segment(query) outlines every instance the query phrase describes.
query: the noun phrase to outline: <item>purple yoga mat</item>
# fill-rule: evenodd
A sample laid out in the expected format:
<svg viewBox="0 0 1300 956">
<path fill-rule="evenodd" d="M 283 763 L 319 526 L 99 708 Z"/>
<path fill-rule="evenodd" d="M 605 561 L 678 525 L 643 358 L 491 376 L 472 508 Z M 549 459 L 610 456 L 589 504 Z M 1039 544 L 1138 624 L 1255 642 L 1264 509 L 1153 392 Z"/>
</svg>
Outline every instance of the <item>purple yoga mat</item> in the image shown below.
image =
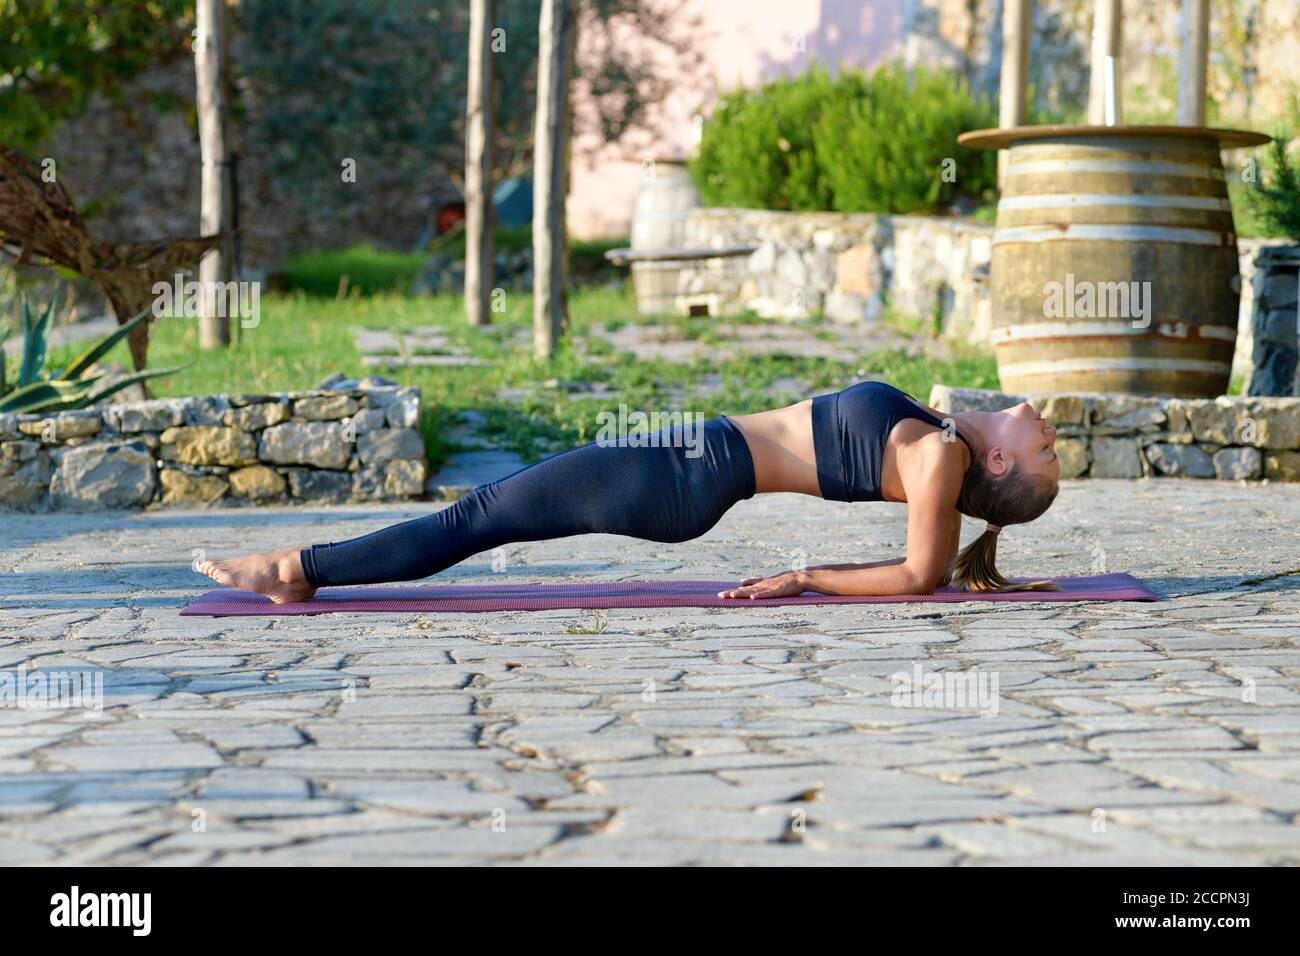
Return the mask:
<svg viewBox="0 0 1300 956">
<path fill-rule="evenodd" d="M 686 580 L 545 584 L 447 585 L 408 587 L 324 587 L 309 601 L 278 605 L 263 596 L 232 589 L 209 590 L 181 611 L 182 615 L 231 616 L 308 615 L 335 612 L 454 612 L 465 613 L 518 610 L 698 607 L 747 608 L 798 605 L 953 602 L 972 601 L 1158 601 L 1158 597 L 1127 573 L 1053 579 L 1063 590 L 1054 592 L 971 593 L 942 588 L 930 595 L 866 596 L 832 596 L 810 593 L 795 597 L 755 600 L 717 598 L 718 591 L 737 587 L 739 582 Z"/>
</svg>

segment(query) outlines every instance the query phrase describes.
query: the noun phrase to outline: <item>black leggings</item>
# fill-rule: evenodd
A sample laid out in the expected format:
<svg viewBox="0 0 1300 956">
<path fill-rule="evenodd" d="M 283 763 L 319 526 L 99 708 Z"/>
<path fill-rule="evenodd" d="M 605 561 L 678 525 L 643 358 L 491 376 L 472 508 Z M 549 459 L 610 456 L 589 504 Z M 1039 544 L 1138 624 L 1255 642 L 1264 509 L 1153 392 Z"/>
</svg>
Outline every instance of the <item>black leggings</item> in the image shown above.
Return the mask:
<svg viewBox="0 0 1300 956">
<path fill-rule="evenodd" d="M 593 443 L 557 455 L 478 488 L 446 509 L 350 540 L 308 547 L 300 553 L 307 579 L 314 587 L 412 580 L 432 575 L 475 555 L 511 543 L 558 538 L 585 533 L 611 533 L 660 542 L 682 542 L 705 534 L 736 502 L 753 496 L 755 489 L 753 460 L 743 435 L 731 420 L 724 417 L 640 438 L 651 447 L 630 447 L 637 435 L 623 443 Z"/>
</svg>

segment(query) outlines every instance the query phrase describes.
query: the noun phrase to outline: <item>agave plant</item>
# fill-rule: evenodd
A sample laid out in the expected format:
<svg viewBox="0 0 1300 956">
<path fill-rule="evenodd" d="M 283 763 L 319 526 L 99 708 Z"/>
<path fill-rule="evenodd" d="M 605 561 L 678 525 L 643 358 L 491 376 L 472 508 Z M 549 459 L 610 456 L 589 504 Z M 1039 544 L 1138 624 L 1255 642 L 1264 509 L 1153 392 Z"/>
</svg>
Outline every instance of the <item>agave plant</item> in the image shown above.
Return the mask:
<svg viewBox="0 0 1300 956">
<path fill-rule="evenodd" d="M 47 335 L 56 300 L 53 295 L 39 316 L 34 316 L 24 294 L 20 299 L 23 334 L 23 346 L 16 384 L 8 385 L 4 360 L 0 356 L 0 413 L 41 413 L 88 407 L 129 386 L 148 379 L 174 373 L 185 366 L 138 371 L 110 383 L 103 383 L 103 372 L 92 372 L 93 366 L 150 314 L 148 308 L 84 352 L 63 370 L 51 373 L 46 371 Z"/>
</svg>

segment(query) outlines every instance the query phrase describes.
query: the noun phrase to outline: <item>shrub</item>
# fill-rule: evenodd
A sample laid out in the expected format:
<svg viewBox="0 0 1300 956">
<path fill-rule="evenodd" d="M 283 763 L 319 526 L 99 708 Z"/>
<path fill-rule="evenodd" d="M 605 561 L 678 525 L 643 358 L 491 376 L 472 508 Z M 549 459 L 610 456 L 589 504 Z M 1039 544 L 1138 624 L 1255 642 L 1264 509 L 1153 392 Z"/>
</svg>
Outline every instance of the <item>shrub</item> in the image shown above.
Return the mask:
<svg viewBox="0 0 1300 956">
<path fill-rule="evenodd" d="M 831 197 L 819 173 L 813 149 L 812 128 L 823 110 L 850 81 L 846 73 L 836 81 L 824 68 L 816 67 L 800 77 L 779 79 L 754 90 L 740 90 L 724 96 L 704 126 L 698 158 L 690 165 L 704 204 L 792 210 L 829 209 Z"/>
<path fill-rule="evenodd" d="M 820 66 L 799 77 L 775 81 L 755 90 L 738 91 L 725 97 L 705 125 L 699 156 L 691 166 L 705 204 L 779 209 L 906 213 L 934 211 L 962 197 L 978 202 L 992 195 L 996 187 L 996 153 L 959 148 L 955 139 L 963 131 L 997 125 L 993 105 L 971 94 L 963 81 L 947 73 L 889 65 L 868 76 L 848 69 L 833 78 Z"/>
<path fill-rule="evenodd" d="M 1287 133 L 1279 132 L 1268 145 L 1266 177 L 1247 193 L 1249 209 L 1262 233 L 1267 236 L 1285 237 L 1300 244 L 1300 164 L 1293 162 L 1287 152 Z"/>
</svg>

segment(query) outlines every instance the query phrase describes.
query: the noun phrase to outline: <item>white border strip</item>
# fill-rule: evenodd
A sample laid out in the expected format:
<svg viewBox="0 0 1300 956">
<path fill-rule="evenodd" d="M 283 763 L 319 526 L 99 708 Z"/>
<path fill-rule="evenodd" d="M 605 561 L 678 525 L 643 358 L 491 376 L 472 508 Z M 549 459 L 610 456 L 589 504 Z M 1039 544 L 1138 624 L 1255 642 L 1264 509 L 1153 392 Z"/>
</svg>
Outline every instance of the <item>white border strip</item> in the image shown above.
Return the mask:
<svg viewBox="0 0 1300 956">
<path fill-rule="evenodd" d="M 1225 198 L 1169 195 L 1105 194 L 1034 194 L 1008 197 L 999 201 L 997 210 L 1013 210 L 1105 206 L 1190 209 L 1220 211 L 1230 211 L 1231 207 L 1229 200 Z"/>
<path fill-rule="evenodd" d="M 1224 170 L 1212 166 L 1170 162 L 1130 160 L 1063 159 L 1016 162 L 1013 158 L 1007 165 L 1006 175 L 1060 174 L 1067 173 L 1116 173 L 1163 174 L 1218 180 L 1224 180 Z"/>
<path fill-rule="evenodd" d="M 1113 320 L 1109 321 L 1081 321 L 1029 323 L 997 327 L 992 330 L 991 339 L 994 344 L 1045 338 L 1097 336 L 1145 336 L 1153 332 L 1164 337 L 1188 339 L 1191 332 L 1203 338 L 1230 341 L 1235 339 L 1237 331 L 1235 327 L 1216 325 L 1189 325 L 1185 323 L 1164 323 L 1151 327 L 1135 326 L 1131 320 Z"/>
<path fill-rule="evenodd" d="M 1231 370 L 1231 363 L 1205 360 L 1136 358 L 1088 358 L 1061 359 L 999 365 L 999 373 L 1004 376 L 1024 376 L 1079 372 L 1128 371 L 1186 371 L 1219 374 L 1229 374 Z"/>
<path fill-rule="evenodd" d="M 1236 233 L 1194 228 L 1111 224 L 1055 224 L 1014 227 L 995 229 L 992 245 L 1061 241 L 1097 241 L 1162 242 L 1231 248 L 1235 245 Z"/>
</svg>

